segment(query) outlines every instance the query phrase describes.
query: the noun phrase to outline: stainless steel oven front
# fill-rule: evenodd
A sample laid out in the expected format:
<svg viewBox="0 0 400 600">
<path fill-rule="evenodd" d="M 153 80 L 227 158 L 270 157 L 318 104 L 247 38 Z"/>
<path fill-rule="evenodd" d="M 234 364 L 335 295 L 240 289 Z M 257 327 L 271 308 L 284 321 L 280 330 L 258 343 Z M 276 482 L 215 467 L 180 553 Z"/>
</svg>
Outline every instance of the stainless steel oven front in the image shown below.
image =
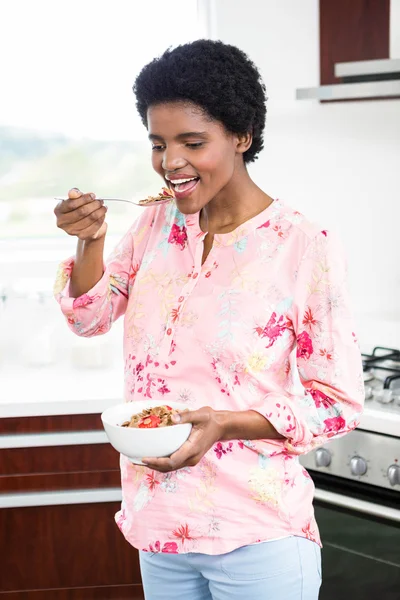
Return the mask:
<svg viewBox="0 0 400 600">
<path fill-rule="evenodd" d="M 319 600 L 400 600 L 400 437 L 358 429 L 345 436 L 334 441 L 300 458 L 301 462 L 309 472 L 315 483 L 315 511 L 323 545 L 323 582 Z"/>
</svg>

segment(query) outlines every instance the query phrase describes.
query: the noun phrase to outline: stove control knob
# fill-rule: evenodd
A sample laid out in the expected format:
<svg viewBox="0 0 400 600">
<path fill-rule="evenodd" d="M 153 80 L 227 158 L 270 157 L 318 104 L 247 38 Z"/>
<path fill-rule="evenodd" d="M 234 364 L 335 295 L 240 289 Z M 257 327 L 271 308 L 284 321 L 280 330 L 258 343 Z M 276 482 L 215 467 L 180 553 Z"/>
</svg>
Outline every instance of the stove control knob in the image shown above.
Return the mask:
<svg viewBox="0 0 400 600">
<path fill-rule="evenodd" d="M 365 400 L 368 400 L 373 398 L 373 390 L 372 386 L 368 385 L 366 385 L 364 386 L 365 394 Z"/>
<path fill-rule="evenodd" d="M 324 448 L 320 448 L 316 450 L 315 455 L 315 463 L 317 467 L 328 467 L 331 463 L 331 455 L 330 451 L 329 451 Z"/>
<path fill-rule="evenodd" d="M 400 483 L 400 465 L 392 464 L 388 469 L 387 474 L 390 484 L 393 486 L 397 484 L 398 486 Z"/>
<path fill-rule="evenodd" d="M 358 476 L 362 476 L 366 473 L 368 468 L 367 463 L 362 457 L 358 456 L 353 456 L 355 457 L 351 458 L 350 465 L 352 475 Z"/>
<path fill-rule="evenodd" d="M 375 400 L 383 404 L 387 404 L 391 403 L 394 399 L 394 394 L 392 389 L 380 389 L 376 390 L 373 390 L 373 396 Z"/>
</svg>

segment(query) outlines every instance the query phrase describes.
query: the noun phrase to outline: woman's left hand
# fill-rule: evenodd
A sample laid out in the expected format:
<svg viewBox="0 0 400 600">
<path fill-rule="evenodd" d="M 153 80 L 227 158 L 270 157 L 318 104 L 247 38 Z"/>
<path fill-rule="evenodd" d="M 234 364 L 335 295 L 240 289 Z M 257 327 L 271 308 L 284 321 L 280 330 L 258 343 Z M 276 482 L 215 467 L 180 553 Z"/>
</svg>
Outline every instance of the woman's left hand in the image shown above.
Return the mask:
<svg viewBox="0 0 400 600">
<path fill-rule="evenodd" d="M 218 418 L 218 413 L 209 407 L 204 407 L 195 411 L 189 411 L 180 413 L 175 420 L 176 424 L 191 423 L 193 426 L 188 440 L 173 454 L 167 458 L 143 458 L 142 462 L 150 469 L 165 473 L 178 470 L 187 467 L 192 467 L 198 464 L 203 457 L 214 444 L 222 439 L 223 435 L 223 428 Z"/>
</svg>

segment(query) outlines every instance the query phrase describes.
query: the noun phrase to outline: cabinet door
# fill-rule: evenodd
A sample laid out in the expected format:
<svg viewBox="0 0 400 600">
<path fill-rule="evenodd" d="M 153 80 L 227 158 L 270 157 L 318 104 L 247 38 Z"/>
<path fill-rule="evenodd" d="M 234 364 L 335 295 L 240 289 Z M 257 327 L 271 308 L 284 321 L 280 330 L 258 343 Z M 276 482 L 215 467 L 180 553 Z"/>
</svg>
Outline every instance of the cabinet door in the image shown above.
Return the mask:
<svg viewBox="0 0 400 600">
<path fill-rule="evenodd" d="M 115 524 L 114 515 L 121 505 L 117 501 L 100 503 L 18 508 L 7 508 L 0 510 L 1 550 L 0 599 L 46 600 L 117 598 L 143 599 L 137 551 L 128 544 Z"/>
</svg>

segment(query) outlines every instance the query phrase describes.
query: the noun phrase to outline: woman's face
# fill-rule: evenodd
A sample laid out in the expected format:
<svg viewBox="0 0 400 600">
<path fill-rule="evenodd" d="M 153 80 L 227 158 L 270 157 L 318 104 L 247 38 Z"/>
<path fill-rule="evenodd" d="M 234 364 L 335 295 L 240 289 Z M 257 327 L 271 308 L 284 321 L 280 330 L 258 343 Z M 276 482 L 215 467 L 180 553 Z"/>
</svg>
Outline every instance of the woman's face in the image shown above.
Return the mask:
<svg viewBox="0 0 400 600">
<path fill-rule="evenodd" d="M 228 133 L 220 122 L 210 120 L 199 108 L 194 105 L 177 102 L 151 106 L 148 110 L 148 131 L 152 146 L 152 165 L 175 193 L 177 208 L 184 214 L 192 214 L 199 211 L 219 194 L 231 181 L 236 165 L 243 162 L 238 136 Z"/>
</svg>

